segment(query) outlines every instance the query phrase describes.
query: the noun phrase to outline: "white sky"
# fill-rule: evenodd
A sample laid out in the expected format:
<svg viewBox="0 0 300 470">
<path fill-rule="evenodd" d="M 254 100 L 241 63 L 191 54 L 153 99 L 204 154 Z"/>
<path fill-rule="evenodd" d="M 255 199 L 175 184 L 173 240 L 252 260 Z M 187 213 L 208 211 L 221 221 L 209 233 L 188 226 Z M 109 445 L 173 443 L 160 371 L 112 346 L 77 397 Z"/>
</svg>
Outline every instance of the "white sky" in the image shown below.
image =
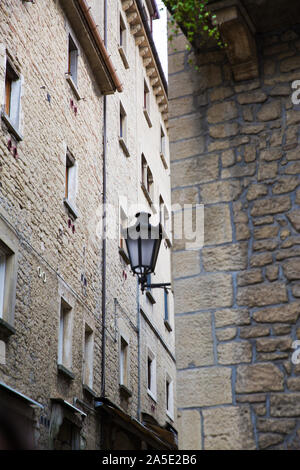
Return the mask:
<svg viewBox="0 0 300 470">
<path fill-rule="evenodd" d="M 155 43 L 165 75 L 165 76 L 168 81 L 168 50 L 167 27 L 167 15 L 166 8 L 164 5 L 162 0 L 157 0 L 157 4 L 160 12 L 160 19 L 153 22 L 153 35 Z"/>
</svg>

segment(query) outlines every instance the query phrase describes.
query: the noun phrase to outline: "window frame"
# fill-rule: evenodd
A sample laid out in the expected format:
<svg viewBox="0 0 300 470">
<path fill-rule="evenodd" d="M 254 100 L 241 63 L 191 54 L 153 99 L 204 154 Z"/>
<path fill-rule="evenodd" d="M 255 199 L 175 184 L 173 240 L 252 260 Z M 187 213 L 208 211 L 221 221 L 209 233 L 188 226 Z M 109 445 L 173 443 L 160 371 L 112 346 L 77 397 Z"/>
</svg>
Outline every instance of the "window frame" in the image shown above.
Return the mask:
<svg viewBox="0 0 300 470">
<path fill-rule="evenodd" d="M 119 384 L 129 389 L 129 343 L 128 339 L 123 336 L 125 335 L 120 335 L 119 354 Z M 125 355 L 121 352 L 125 350 Z M 126 347 L 123 350 L 122 345 Z"/>
<path fill-rule="evenodd" d="M 169 418 L 173 421 L 174 419 L 174 382 L 171 377 L 168 373 L 166 373 L 165 384 L 165 395 L 166 413 Z"/>
<path fill-rule="evenodd" d="M 60 297 L 59 322 L 58 347 L 58 357 L 57 362 L 58 366 L 62 366 L 67 371 L 71 372 L 72 366 L 72 354 L 73 332 L 73 307 L 68 303 L 64 297 Z"/>
<path fill-rule="evenodd" d="M 64 196 L 63 201 L 69 212 L 73 216 L 74 220 L 78 218 L 78 211 L 76 205 L 76 201 L 78 181 L 78 165 L 77 161 L 73 155 L 68 148 L 65 155 L 65 168 L 64 191 Z"/>
<path fill-rule="evenodd" d="M 9 132 L 15 137 L 17 141 L 22 141 L 23 137 L 21 133 L 22 94 L 23 88 L 23 76 L 17 71 L 10 54 L 6 50 L 5 61 L 5 68 L 3 104 L 1 114 L 2 119 L 6 125 Z M 9 103 L 9 109 L 7 108 Z"/>
<path fill-rule="evenodd" d="M 146 368 L 147 374 L 146 378 L 147 386 L 147 392 L 150 397 L 156 402 L 157 400 L 157 370 L 156 357 L 152 350 L 148 348 L 147 355 L 147 370 Z"/>
<path fill-rule="evenodd" d="M 94 332 L 87 323 L 85 323 L 84 334 L 83 362 L 83 385 L 87 386 L 91 390 L 93 389 L 94 369 Z"/>
</svg>

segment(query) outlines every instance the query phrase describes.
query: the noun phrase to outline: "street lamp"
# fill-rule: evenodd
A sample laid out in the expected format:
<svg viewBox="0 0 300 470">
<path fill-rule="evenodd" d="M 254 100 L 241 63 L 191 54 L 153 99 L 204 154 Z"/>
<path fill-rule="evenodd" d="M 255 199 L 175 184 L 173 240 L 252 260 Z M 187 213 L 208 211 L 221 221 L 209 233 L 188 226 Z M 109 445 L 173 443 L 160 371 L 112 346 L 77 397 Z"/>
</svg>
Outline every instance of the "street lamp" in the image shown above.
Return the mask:
<svg viewBox="0 0 300 470">
<path fill-rule="evenodd" d="M 125 230 L 125 239 L 131 268 L 134 274 L 137 275 L 143 292 L 147 288 L 165 288 L 172 285 L 170 283 L 158 284 L 147 284 L 147 275 L 154 273 L 163 235 L 162 227 L 160 223 L 156 226 L 152 226 L 149 221 L 151 214 L 143 212 L 136 214 L 137 220 L 135 224 Z"/>
</svg>

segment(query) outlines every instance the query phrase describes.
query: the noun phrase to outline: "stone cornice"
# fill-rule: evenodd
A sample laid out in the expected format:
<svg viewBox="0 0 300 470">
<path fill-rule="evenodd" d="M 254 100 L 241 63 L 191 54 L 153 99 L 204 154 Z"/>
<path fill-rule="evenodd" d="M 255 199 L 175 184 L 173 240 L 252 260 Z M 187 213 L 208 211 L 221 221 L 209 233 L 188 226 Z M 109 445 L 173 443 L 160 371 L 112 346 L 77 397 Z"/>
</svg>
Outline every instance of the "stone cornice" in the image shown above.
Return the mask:
<svg viewBox="0 0 300 470">
<path fill-rule="evenodd" d="M 143 20 L 137 0 L 122 0 L 122 6 L 127 18 L 130 28 L 131 33 L 135 38 L 135 42 L 139 49 L 140 54 L 143 59 L 143 61 L 146 73 L 149 78 L 151 86 L 152 86 L 162 118 L 167 126 L 168 116 L 168 104 L 167 87 L 165 79 L 153 41 L 145 23 Z"/>
</svg>

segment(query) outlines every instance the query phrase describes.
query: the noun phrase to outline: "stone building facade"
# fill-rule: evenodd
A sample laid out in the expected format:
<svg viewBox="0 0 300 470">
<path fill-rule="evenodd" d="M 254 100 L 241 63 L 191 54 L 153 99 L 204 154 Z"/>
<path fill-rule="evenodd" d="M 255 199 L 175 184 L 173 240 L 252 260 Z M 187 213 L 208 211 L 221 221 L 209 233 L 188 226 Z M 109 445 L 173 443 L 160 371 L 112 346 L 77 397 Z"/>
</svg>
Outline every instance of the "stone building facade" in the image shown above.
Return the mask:
<svg viewBox="0 0 300 470">
<path fill-rule="evenodd" d="M 168 213 L 171 204 L 167 120 L 167 87 L 151 35 L 151 25 L 158 13 L 155 1 L 75 0 L 44 0 L 33 2 L 7 0 L 0 5 L 1 196 L 0 201 L 0 446 L 70 449 L 129 449 L 152 448 L 167 449 L 176 447 L 176 375 L 172 293 L 161 291 L 142 294 L 136 280 L 131 274 L 121 228 L 133 221 L 132 205 L 141 204 L 158 219 L 160 213 L 166 234 L 170 233 Z M 159 257 L 156 276 L 157 282 L 168 282 L 170 278 L 170 236 L 166 235 Z M 108 205 L 106 216 L 108 237 L 103 241 L 103 202 Z M 15 442 L 5 442 L 6 429 L 14 424 Z M 14 413 L 15 421 L 8 423 L 5 408 Z M 24 430 L 20 436 L 16 428 Z"/>
<path fill-rule="evenodd" d="M 204 247 L 188 252 L 182 240 L 174 240 L 173 271 L 175 298 L 176 342 L 178 376 L 179 442 L 181 449 L 300 449 L 300 372 L 295 341 L 300 339 L 299 266 L 299 209 L 300 199 L 299 132 L 300 116 L 298 96 L 300 73 L 300 11 L 298 1 L 229 1 L 209 2 L 209 8 L 215 13 L 222 35 L 229 47 L 222 49 L 206 46 L 194 50 L 194 60 L 199 70 L 189 63 L 190 54 L 186 49 L 186 40 L 183 34 L 176 37 L 169 49 L 170 129 L 172 184 L 172 203 L 204 204 Z"/>
</svg>

